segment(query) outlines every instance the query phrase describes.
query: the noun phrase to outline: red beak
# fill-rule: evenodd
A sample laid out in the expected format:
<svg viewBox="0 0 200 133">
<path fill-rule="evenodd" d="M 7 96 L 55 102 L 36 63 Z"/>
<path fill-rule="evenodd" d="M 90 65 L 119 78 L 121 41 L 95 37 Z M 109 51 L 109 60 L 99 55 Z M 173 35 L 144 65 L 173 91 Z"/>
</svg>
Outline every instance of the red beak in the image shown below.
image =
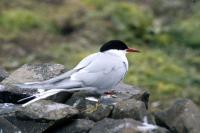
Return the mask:
<svg viewBox="0 0 200 133">
<path fill-rule="evenodd" d="M 128 53 L 133 52 L 140 52 L 140 51 L 134 48 L 129 48 L 126 50 Z"/>
</svg>

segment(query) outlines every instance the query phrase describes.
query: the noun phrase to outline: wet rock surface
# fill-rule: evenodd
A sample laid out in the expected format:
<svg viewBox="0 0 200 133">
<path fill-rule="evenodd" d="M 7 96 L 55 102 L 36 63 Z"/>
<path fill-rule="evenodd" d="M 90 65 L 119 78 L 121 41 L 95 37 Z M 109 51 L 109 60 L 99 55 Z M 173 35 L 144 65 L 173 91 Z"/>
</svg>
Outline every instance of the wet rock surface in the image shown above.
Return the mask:
<svg viewBox="0 0 200 133">
<path fill-rule="evenodd" d="M 41 64 L 39 65 L 25 65 L 15 71 L 1 83 L 0 88 L 0 132 L 11 133 L 9 132 L 32 133 L 47 133 L 51 132 L 58 133 L 171 133 L 198 133 L 200 130 L 200 116 L 198 107 L 190 100 L 178 100 L 168 109 L 164 111 L 155 112 L 153 116 L 151 112 L 148 108 L 149 96 L 150 96 L 149 92 L 144 89 L 122 83 L 113 88 L 114 90 L 114 95 L 98 94 L 94 92 L 82 91 L 70 93 L 62 92 L 55 95 L 28 105 L 24 107 L 16 101 L 29 96 L 39 93 L 37 89 L 23 89 L 13 86 L 13 83 L 18 83 L 34 81 L 42 81 L 56 76 L 62 73 L 65 69 L 63 65 L 55 64 Z"/>
</svg>

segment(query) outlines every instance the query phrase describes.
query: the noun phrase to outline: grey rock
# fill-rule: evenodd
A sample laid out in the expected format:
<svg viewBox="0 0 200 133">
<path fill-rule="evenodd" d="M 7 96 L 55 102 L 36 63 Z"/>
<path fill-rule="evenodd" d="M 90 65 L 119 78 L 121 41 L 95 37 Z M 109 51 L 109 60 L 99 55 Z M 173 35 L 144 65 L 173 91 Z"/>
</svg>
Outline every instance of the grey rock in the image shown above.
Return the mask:
<svg viewBox="0 0 200 133">
<path fill-rule="evenodd" d="M 34 82 L 46 80 L 54 77 L 59 75 L 65 71 L 65 69 L 63 65 L 57 64 L 25 64 L 12 73 L 11 73 L 9 77 L 2 81 L 2 84 L 5 85 L 7 91 L 18 94 L 23 94 L 32 95 L 38 92 L 38 90 L 37 88 L 33 89 L 24 89 L 16 87 L 12 84 L 19 83 L 30 82 Z"/>
<path fill-rule="evenodd" d="M 143 120 L 146 115 L 147 118 L 147 111 L 144 103 L 141 101 L 136 100 L 132 98 L 133 99 L 124 100 L 126 101 L 121 101 L 115 104 L 114 109 L 112 113 L 112 118 L 118 119 L 127 118 L 132 118 L 136 120 L 143 121 Z"/>
<path fill-rule="evenodd" d="M 89 130 L 93 127 L 95 123 L 93 121 L 84 119 L 75 119 L 77 120 L 70 121 L 67 123 L 65 123 L 65 125 L 56 129 L 56 130 L 52 132 L 56 133 L 88 133 Z"/>
<path fill-rule="evenodd" d="M 6 70 L 0 67 L 0 83 L 2 81 L 9 76 L 8 72 L 6 71 L 4 71 Z"/>
<path fill-rule="evenodd" d="M 72 106 L 77 108 L 80 111 L 79 118 L 84 118 L 96 121 L 98 121 L 104 118 L 109 116 L 113 108 L 113 106 L 103 104 L 93 101 L 87 100 L 86 98 L 93 96 L 97 98 L 98 98 L 99 95 L 94 93 L 90 92 L 81 91 L 81 92 L 74 93 L 73 95 L 66 103 Z"/>
<path fill-rule="evenodd" d="M 33 82 L 46 80 L 56 76 L 62 73 L 65 69 L 63 65 L 57 64 L 25 64 L 12 73 L 10 73 L 12 74 L 1 83 L 5 84 L 20 83 L 29 82 Z"/>
<path fill-rule="evenodd" d="M 14 90 L 16 91 L 10 91 L 8 90 L 8 86 L 6 86 L 5 89 L 0 90 L 0 103 L 17 103 L 17 101 L 26 97 L 30 96 L 30 95 L 22 93 L 19 92 L 27 92 L 27 90 L 23 91 L 18 88 Z M 29 89 L 28 92 L 31 92 Z"/>
<path fill-rule="evenodd" d="M 155 117 L 154 116 L 152 112 L 148 111 L 147 114 L 146 120 L 147 118 L 148 123 L 156 125 Z"/>
<path fill-rule="evenodd" d="M 2 117 L 0 117 L 0 132 L 3 133 L 22 133 L 22 131 L 14 125 L 4 118 Z"/>
<path fill-rule="evenodd" d="M 14 116 L 16 111 L 19 110 L 19 106 L 16 105 L 11 103 L 3 103 L 1 104 L 0 105 L 0 114 L 1 118 L 3 116 Z"/>
<path fill-rule="evenodd" d="M 148 103 L 150 94 L 149 93 L 147 90 L 136 87 L 136 86 L 124 84 L 122 81 L 121 83 L 120 83 L 112 89 L 117 93 L 115 94 L 119 97 L 121 97 L 119 98 L 123 100 L 133 98 L 135 98 L 136 99 L 144 102 L 146 107 L 148 108 Z M 123 99 L 122 98 L 123 96 Z"/>
<path fill-rule="evenodd" d="M 19 129 L 20 129 L 21 133 L 42 133 L 46 131 L 48 129 L 55 125 L 55 122 L 54 121 L 46 122 L 41 122 L 32 120 L 28 120 L 20 119 L 14 116 L 9 116 L 11 117 L 5 117 L 5 119 L 14 125 Z M 15 133 L 13 132 L 8 132 L 11 133 Z"/>
<path fill-rule="evenodd" d="M 87 109 L 82 112 L 81 114 L 83 118 L 90 119 L 96 121 L 102 120 L 103 119 L 109 116 L 110 115 L 113 108 L 114 107 L 102 104 L 98 104 L 98 103 L 94 106 L 87 106 Z"/>
<path fill-rule="evenodd" d="M 78 110 L 68 105 L 57 103 L 50 101 L 46 100 L 43 100 L 36 102 L 21 108 L 19 111 L 17 111 L 16 115 L 21 118 L 25 119 L 42 120 L 40 121 L 44 120 L 48 121 L 53 120 L 67 119 L 73 116 L 78 114 L 79 113 Z"/>
<path fill-rule="evenodd" d="M 185 99 L 178 99 L 180 100 L 176 100 L 174 104 L 168 109 L 164 111 L 160 111 L 155 113 L 155 115 L 156 121 L 158 125 L 167 127 L 168 128 L 173 132 L 184 133 L 199 133 L 200 129 L 200 113 L 199 109 L 191 100 Z"/>
<path fill-rule="evenodd" d="M 96 123 L 94 127 L 91 129 L 89 133 L 169 133 L 168 130 L 165 129 L 157 126 L 155 125 L 153 125 L 142 123 L 133 119 L 120 119 L 116 120 L 108 118 L 106 118 Z"/>
</svg>

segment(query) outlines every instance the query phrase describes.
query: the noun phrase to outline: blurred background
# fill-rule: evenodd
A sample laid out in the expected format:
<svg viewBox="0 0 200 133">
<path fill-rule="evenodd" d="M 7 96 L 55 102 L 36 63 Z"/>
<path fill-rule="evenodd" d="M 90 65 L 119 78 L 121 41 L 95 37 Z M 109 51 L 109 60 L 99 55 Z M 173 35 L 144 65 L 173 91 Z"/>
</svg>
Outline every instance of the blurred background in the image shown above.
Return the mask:
<svg viewBox="0 0 200 133">
<path fill-rule="evenodd" d="M 200 2 L 197 0 L 122 0 L 0 0 L 0 66 L 11 72 L 22 65 L 28 63 L 57 63 L 64 64 L 69 69 L 73 67 L 84 57 L 89 54 L 97 51 L 101 45 L 111 39 L 119 39 L 126 42 L 131 47 L 139 48 L 143 53 L 128 55 L 130 63 L 129 71 L 124 82 L 148 89 L 151 93 L 150 101 L 158 103 L 161 102 L 163 106 L 169 103 L 174 99 L 179 97 L 190 98 L 200 106 L 200 27 Z"/>
</svg>

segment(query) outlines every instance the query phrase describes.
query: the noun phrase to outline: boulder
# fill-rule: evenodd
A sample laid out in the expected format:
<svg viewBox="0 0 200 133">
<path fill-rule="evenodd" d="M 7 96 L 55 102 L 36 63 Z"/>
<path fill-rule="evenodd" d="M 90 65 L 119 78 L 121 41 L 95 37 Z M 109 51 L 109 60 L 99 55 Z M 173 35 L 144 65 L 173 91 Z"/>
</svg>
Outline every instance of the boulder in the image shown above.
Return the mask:
<svg viewBox="0 0 200 133">
<path fill-rule="evenodd" d="M 180 100 L 176 100 L 172 106 L 168 109 L 164 111 L 160 111 L 155 113 L 155 115 L 156 121 L 158 125 L 163 126 L 170 129 L 172 132 L 185 133 L 199 133 L 200 129 L 200 113 L 199 109 L 191 100 L 185 99 L 178 99 Z"/>
<path fill-rule="evenodd" d="M 114 107 L 114 111 L 113 109 L 112 116 L 110 117 L 117 119 L 128 118 L 132 118 L 136 120 L 143 121 L 144 117 L 147 116 L 147 111 L 144 103 L 141 101 L 136 100 L 132 98 L 133 99 L 124 100 L 126 101 L 121 101 L 117 103 L 116 104 Z"/>
<path fill-rule="evenodd" d="M 8 72 L 4 70 L 4 69 L 0 67 L 0 83 L 2 81 L 9 76 Z"/>
<path fill-rule="evenodd" d="M 18 83 L 30 82 L 34 82 L 46 80 L 54 77 L 59 75 L 65 71 L 65 69 L 63 65 L 57 64 L 35 64 L 31 65 L 29 64 L 25 64 L 12 73 L 11 74 L 11 75 L 4 80 L 3 79 L 2 83 L 4 86 L 0 87 L 1 88 L 0 95 L 5 96 L 5 95 L 2 94 L 10 94 L 6 96 L 12 96 L 14 95 L 17 97 L 18 94 L 19 99 L 12 101 L 7 101 L 15 103 L 19 100 L 25 97 L 36 94 L 39 90 L 37 88 L 33 89 L 20 88 L 13 85 L 13 84 Z M 53 98 L 56 100 L 57 100 L 56 98 L 60 99 L 57 101 L 62 101 L 61 97 L 57 98 L 59 97 L 54 96 Z M 67 95 L 69 94 L 67 93 L 62 93 Z M 4 100 L 5 97 L 3 97 Z M 0 98 L 1 100 L 1 97 Z"/>
<path fill-rule="evenodd" d="M 1 82 L 4 84 L 22 83 L 27 82 L 33 82 L 46 80 L 54 77 L 62 73 L 65 69 L 63 65 L 57 64 L 25 64 L 9 75 L 10 76 Z"/>
<path fill-rule="evenodd" d="M 78 114 L 79 113 L 77 109 L 68 105 L 57 103 L 51 101 L 45 100 L 41 100 L 34 103 L 33 103 L 21 108 L 16 112 L 17 117 L 24 119 L 31 119 L 41 121 L 59 120 L 67 118 L 67 119 Z"/>
<path fill-rule="evenodd" d="M 142 123 L 133 119 L 120 119 L 116 120 L 114 119 L 106 118 L 96 123 L 94 127 L 91 129 L 89 133 L 169 133 L 167 129 L 162 128 L 155 125 L 153 125 L 146 123 Z"/>
</svg>

